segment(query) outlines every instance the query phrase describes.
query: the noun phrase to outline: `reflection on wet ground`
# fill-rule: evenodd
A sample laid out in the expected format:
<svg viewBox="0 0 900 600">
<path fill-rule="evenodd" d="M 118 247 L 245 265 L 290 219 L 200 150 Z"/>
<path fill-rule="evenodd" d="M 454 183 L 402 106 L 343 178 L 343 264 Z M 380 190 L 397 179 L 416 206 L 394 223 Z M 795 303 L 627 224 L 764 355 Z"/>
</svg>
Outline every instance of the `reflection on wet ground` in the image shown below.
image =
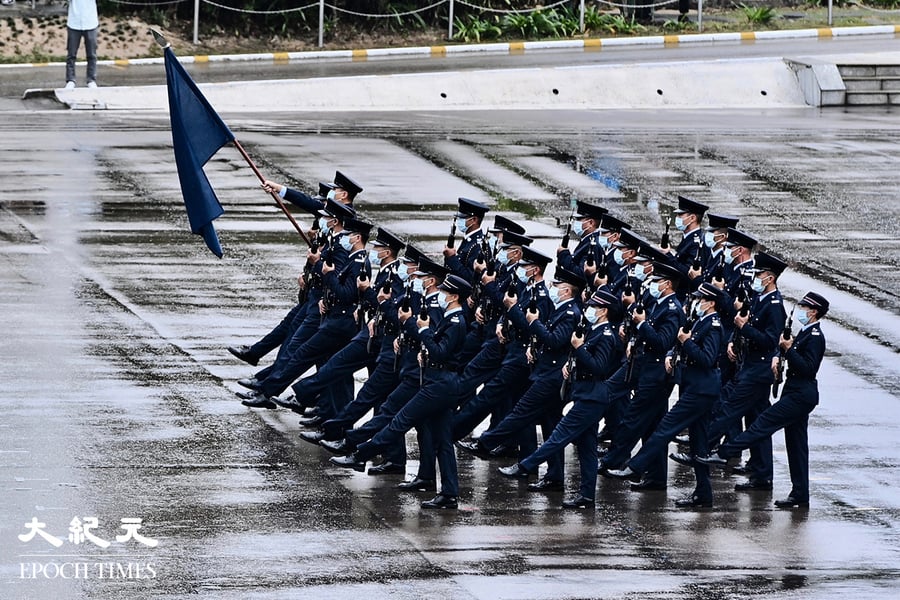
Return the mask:
<svg viewBox="0 0 900 600">
<path fill-rule="evenodd" d="M 832 321 L 825 326 L 831 350 L 821 372 L 822 403 L 811 418 L 813 497 L 810 511 L 775 511 L 771 503 L 789 484 L 781 434 L 776 436 L 776 492 L 746 495 L 734 492 L 732 475 L 715 479 L 716 508 L 694 512 L 676 511 L 671 501 L 691 489 L 691 473 L 673 464 L 667 492 L 637 493 L 616 482 L 600 481 L 595 512 L 562 512 L 559 493 L 535 494 L 495 473 L 504 462 L 460 457 L 461 509 L 451 514 L 420 512 L 418 495 L 395 492 L 399 477 L 374 477 L 331 469 L 320 450 L 298 441 L 296 418 L 286 411 L 253 413 L 235 401 L 233 381 L 251 372 L 224 352 L 225 345 L 252 340 L 268 330 L 290 306 L 304 248 L 234 151 L 222 150 L 205 169 L 227 211 L 216 223 L 227 257 L 218 261 L 187 231 L 164 118 L 156 115 L 35 114 L 3 123 L 0 205 L 1 298 L 6 334 L 0 342 L 3 501 L 0 510 L 3 597 L 143 597 L 278 598 L 308 591 L 320 597 L 420 597 L 533 598 L 588 597 L 704 598 L 891 597 L 898 580 L 898 418 L 898 227 L 900 179 L 894 114 L 876 112 L 735 114 L 479 113 L 302 117 L 262 115 L 227 120 L 266 174 L 306 190 L 341 167 L 367 188 L 358 203 L 363 215 L 438 252 L 457 196 L 481 200 L 526 225 L 543 251 L 554 251 L 571 196 L 600 202 L 652 239 L 662 233 L 661 217 L 680 193 L 742 218 L 742 226 L 792 263 L 782 285 L 791 299 L 814 287 L 833 297 Z M 121 517 L 140 516 L 158 548 L 119 547 L 105 559 L 155 564 L 158 576 L 142 580 L 31 580 L 20 577 L 22 561 L 101 560 L 96 548 L 67 546 L 68 557 L 51 555 L 51 546 L 23 545 L 13 537 L 35 515 L 61 536 L 74 515 L 97 515 L 108 538 Z M 577 481 L 577 462 L 568 455 L 569 488 Z"/>
</svg>

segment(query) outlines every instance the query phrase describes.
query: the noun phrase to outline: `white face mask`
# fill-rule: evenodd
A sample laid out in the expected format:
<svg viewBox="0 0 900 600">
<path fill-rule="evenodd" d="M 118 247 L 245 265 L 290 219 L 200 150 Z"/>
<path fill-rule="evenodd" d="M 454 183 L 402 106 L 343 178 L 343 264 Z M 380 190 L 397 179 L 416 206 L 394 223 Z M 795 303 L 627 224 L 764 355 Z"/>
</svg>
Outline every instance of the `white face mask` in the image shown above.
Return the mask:
<svg viewBox="0 0 900 600">
<path fill-rule="evenodd" d="M 574 220 L 572 226 L 572 232 L 579 237 L 583 235 L 584 232 L 583 223 L 581 220 Z"/>
<path fill-rule="evenodd" d="M 437 300 L 438 304 L 442 310 L 446 310 L 449 305 L 447 294 L 442 291 L 438 293 Z"/>
<path fill-rule="evenodd" d="M 527 268 L 523 266 L 518 266 L 515 272 L 517 279 L 523 283 L 527 283 L 529 278 L 527 274 Z"/>
<path fill-rule="evenodd" d="M 651 296 L 658 299 L 661 295 L 662 291 L 661 291 L 659 281 L 654 281 L 649 284 L 649 291 Z"/>
<path fill-rule="evenodd" d="M 369 261 L 372 266 L 376 267 L 380 267 L 382 260 L 379 255 L 379 251 L 374 249 L 369 251 Z"/>
<path fill-rule="evenodd" d="M 614 252 L 613 257 L 616 264 L 621 266 L 625 264 L 625 258 L 622 249 L 618 248 Z"/>
<path fill-rule="evenodd" d="M 707 231 L 704 235 L 704 242 L 705 246 L 711 249 L 715 247 L 716 243 L 715 237 L 716 237 L 714 232 Z"/>
<path fill-rule="evenodd" d="M 681 216 L 677 216 L 675 219 L 675 223 L 676 229 L 680 231 L 684 231 L 686 229 L 686 225 L 683 218 Z"/>
</svg>

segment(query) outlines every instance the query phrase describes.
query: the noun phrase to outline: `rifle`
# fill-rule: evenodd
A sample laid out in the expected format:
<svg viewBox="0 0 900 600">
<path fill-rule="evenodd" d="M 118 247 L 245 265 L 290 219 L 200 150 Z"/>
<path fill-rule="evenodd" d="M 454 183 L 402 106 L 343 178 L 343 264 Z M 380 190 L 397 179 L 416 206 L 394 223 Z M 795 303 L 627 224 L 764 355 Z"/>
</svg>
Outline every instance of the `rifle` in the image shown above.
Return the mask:
<svg viewBox="0 0 900 600">
<path fill-rule="evenodd" d="M 370 336 L 367 341 L 367 353 L 371 354 L 373 350 L 373 341 L 378 334 L 378 332 L 384 317 L 384 312 L 380 305 L 376 308 L 373 323 L 373 335 Z M 391 291 L 391 277 L 389 275 L 380 289 L 381 294 L 389 294 Z"/>
<path fill-rule="evenodd" d="M 625 382 L 630 382 L 632 378 L 637 350 L 637 329 L 632 319 L 626 319 L 626 344 L 627 364 L 625 378 Z M 642 283 L 634 305 L 633 314 L 644 313 L 644 308 L 642 302 L 644 288 L 646 281 Z"/>
<path fill-rule="evenodd" d="M 743 317 L 749 316 L 749 293 L 747 289 L 747 282 L 745 274 L 741 274 L 740 284 L 737 293 L 737 299 L 741 304 L 741 308 L 738 314 Z M 741 334 L 739 329 L 735 328 L 732 341 L 733 351 L 736 357 L 736 362 L 738 365 L 743 362 L 743 356 L 745 351 L 744 347 L 746 342 Z"/>
<path fill-rule="evenodd" d="M 720 279 L 724 280 L 725 260 L 725 252 L 726 248 L 720 252 L 718 260 L 714 268 L 710 271 L 710 276 L 707 282 L 712 283 L 716 279 Z"/>
<path fill-rule="evenodd" d="M 357 331 L 361 331 L 364 327 L 367 320 L 366 316 L 370 309 L 365 299 L 363 292 L 358 290 L 358 298 L 356 314 L 357 314 Z M 358 281 L 363 282 L 368 278 L 364 270 L 361 270 L 359 274 Z"/>
<path fill-rule="evenodd" d="M 504 338 L 509 339 L 509 334 L 510 324 L 508 316 L 508 310 L 504 310 L 503 317 L 500 322 L 501 326 L 501 332 Z M 510 281 L 505 291 L 504 295 L 513 297 L 517 297 L 517 291 L 516 278 L 511 275 Z"/>
<path fill-rule="evenodd" d="M 420 349 L 419 380 L 419 386 L 422 387 L 424 383 L 424 370 L 428 360 L 428 350 L 423 344 Z M 418 317 L 422 320 L 426 320 L 429 318 L 427 301 L 423 298 Z"/>
<path fill-rule="evenodd" d="M 563 380 L 560 390 L 560 397 L 561 401 L 565 402 L 571 385 L 575 378 L 575 373 L 577 361 L 576 358 L 576 351 L 574 345 L 570 350 L 565 365 L 569 376 Z M 583 312 L 581 318 L 574 328 L 573 334 L 583 338 L 587 329 L 588 322 L 586 317 Z"/>
<path fill-rule="evenodd" d="M 778 398 L 779 389 L 784 380 L 784 373 L 785 351 L 779 347 L 778 363 L 777 364 L 775 378 L 772 388 L 772 395 L 773 399 Z M 791 326 L 793 318 L 793 315 L 796 309 L 796 303 L 787 319 L 782 334 L 785 339 L 791 339 L 792 335 Z"/>
<path fill-rule="evenodd" d="M 693 300 L 689 306 L 689 314 L 684 324 L 680 330 L 689 335 L 697 318 L 694 311 L 695 305 L 699 300 Z M 683 357 L 683 344 L 676 339 L 675 347 L 673 348 L 672 361 L 673 374 Z"/>
<path fill-rule="evenodd" d="M 400 360 L 406 344 L 406 335 L 402 325 L 401 326 L 397 338 L 398 350 L 395 354 L 393 369 L 393 372 L 398 372 L 400 364 Z M 399 309 L 405 312 L 411 310 L 411 302 L 410 298 L 411 290 L 411 280 L 407 280 L 404 284 L 404 295 L 401 301 Z"/>
<path fill-rule="evenodd" d="M 447 247 L 451 248 L 455 246 L 456 222 L 455 218 L 451 225 L 451 229 L 447 239 Z"/>
<path fill-rule="evenodd" d="M 691 265 L 691 269 L 701 271 L 702 269 L 701 255 L 702 249 L 702 242 L 697 245 L 697 249 Z"/>
<path fill-rule="evenodd" d="M 660 239 L 660 246 L 663 250 L 667 250 L 670 246 L 670 236 L 671 216 L 668 216 L 664 219 L 665 223 L 665 229 Z"/>
<path fill-rule="evenodd" d="M 575 215 L 577 212 L 577 199 L 573 197 L 570 200 L 570 207 L 572 211 L 567 224 L 565 233 L 562 238 L 561 243 L 561 247 L 568 247 L 570 241 L 572 225 Z"/>
<path fill-rule="evenodd" d="M 526 312 L 538 312 L 537 305 L 537 298 L 533 289 L 534 279 L 533 275 L 528 281 L 526 288 L 531 290 L 532 292 L 527 305 Z M 537 345 L 538 341 L 536 335 L 530 335 L 528 349 L 534 358 L 536 364 L 537 358 L 536 354 L 537 352 Z"/>
<path fill-rule="evenodd" d="M 313 268 L 313 264 L 307 259 L 303 269 L 301 277 L 303 281 L 303 285 L 298 291 L 298 304 L 304 304 L 308 298 L 309 290 Z M 310 239 L 309 249 L 311 253 L 316 253 L 321 245 L 321 235 L 320 230 L 316 229 L 316 235 Z"/>
</svg>

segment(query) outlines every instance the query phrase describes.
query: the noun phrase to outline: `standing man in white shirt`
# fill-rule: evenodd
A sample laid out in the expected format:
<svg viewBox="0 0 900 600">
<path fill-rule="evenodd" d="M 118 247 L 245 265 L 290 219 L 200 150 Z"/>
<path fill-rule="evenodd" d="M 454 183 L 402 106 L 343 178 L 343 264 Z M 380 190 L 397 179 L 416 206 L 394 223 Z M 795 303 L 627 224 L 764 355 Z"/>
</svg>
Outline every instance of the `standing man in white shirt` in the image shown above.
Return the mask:
<svg viewBox="0 0 900 600">
<path fill-rule="evenodd" d="M 69 0 L 68 5 L 67 32 L 66 89 L 74 89 L 76 80 L 75 71 L 76 58 L 82 38 L 84 39 L 87 64 L 87 87 L 96 89 L 97 61 L 97 39 L 99 23 L 96 0 Z"/>
</svg>

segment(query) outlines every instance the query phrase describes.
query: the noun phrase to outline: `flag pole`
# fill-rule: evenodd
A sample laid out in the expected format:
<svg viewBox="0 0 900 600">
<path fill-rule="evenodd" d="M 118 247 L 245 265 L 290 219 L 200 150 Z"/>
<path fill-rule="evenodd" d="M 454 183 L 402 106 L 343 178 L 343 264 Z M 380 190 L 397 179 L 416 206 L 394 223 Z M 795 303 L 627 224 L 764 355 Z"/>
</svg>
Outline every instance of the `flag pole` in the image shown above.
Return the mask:
<svg viewBox="0 0 900 600">
<path fill-rule="evenodd" d="M 285 215 L 306 243 L 311 246 L 311 242 L 293 216 L 288 210 L 279 194 L 275 192 L 269 192 Z M 258 178 L 261 184 L 265 182 L 265 178 L 237 139 L 233 139 L 233 144 L 251 168 Z"/>
</svg>

